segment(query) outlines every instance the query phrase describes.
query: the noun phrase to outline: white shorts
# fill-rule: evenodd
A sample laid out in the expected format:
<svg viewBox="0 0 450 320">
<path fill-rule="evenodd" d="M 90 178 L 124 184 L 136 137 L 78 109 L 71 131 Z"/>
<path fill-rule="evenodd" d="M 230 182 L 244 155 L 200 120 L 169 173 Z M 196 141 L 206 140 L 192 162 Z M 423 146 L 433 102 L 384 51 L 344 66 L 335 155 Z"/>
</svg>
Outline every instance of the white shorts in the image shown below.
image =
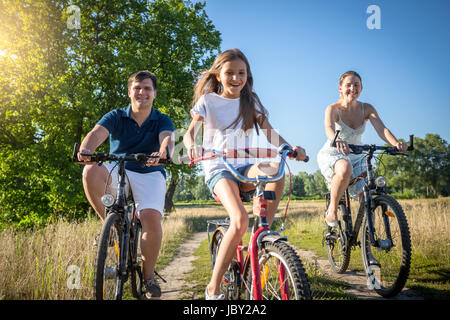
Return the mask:
<svg viewBox="0 0 450 320">
<path fill-rule="evenodd" d="M 147 173 L 137 173 L 126 169 L 127 182 L 126 187 L 127 196 L 129 193 L 129 187 L 131 186 L 132 193 L 136 208 L 136 211 L 140 211 L 144 209 L 153 209 L 158 211 L 164 217 L 164 209 L 166 189 L 166 181 L 162 173 L 158 171 Z M 110 163 L 102 163 L 111 175 L 112 181 L 107 191 L 115 196 L 117 194 L 118 186 L 118 167 Z"/>
</svg>

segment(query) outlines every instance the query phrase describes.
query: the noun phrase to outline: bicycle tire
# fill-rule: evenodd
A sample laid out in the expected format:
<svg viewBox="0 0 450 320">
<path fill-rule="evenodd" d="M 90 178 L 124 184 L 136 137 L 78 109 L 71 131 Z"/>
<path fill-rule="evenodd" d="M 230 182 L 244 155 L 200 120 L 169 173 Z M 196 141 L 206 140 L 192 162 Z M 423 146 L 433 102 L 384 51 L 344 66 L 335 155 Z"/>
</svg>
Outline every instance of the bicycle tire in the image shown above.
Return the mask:
<svg viewBox="0 0 450 320">
<path fill-rule="evenodd" d="M 227 269 L 222 279 L 221 284 L 221 291 L 225 296 L 225 300 L 238 300 L 240 297 L 240 286 L 241 280 L 240 269 L 238 263 L 233 259 Z M 225 227 L 218 227 L 212 236 L 211 247 L 212 264 L 214 267 L 219 248 L 222 240 L 227 230 Z"/>
<path fill-rule="evenodd" d="M 129 267 L 131 271 L 130 275 L 131 289 L 133 297 L 137 299 L 141 298 L 143 283 L 143 267 L 142 254 L 140 246 L 140 241 L 142 230 L 141 223 L 137 220 L 132 227 L 133 231 L 132 237 L 130 239 L 130 249 L 129 251 L 130 257 L 129 261 L 130 265 Z"/>
<path fill-rule="evenodd" d="M 374 289 L 378 294 L 384 297 L 392 297 L 396 295 L 403 289 L 409 275 L 411 259 L 411 248 L 409 227 L 403 210 L 400 204 L 393 198 L 387 195 L 379 195 L 374 200 L 375 207 L 372 211 L 373 222 L 375 229 L 375 239 L 380 243 L 384 243 L 385 248 L 376 248 L 371 245 L 368 232 L 367 217 L 363 225 L 361 240 L 361 250 L 364 266 L 368 280 L 368 285 L 370 289 Z M 393 246 L 387 239 L 386 230 L 387 230 L 385 221 L 389 222 L 388 224 L 392 238 Z"/>
<path fill-rule="evenodd" d="M 95 298 L 98 300 L 108 300 L 110 299 L 121 300 L 122 296 L 123 286 L 122 280 L 118 273 L 119 254 L 121 243 L 121 235 L 120 228 L 116 228 L 120 219 L 119 215 L 113 212 L 108 215 L 103 223 L 102 229 L 100 234 L 95 266 Z"/>
<path fill-rule="evenodd" d="M 275 242 L 263 242 L 261 250 L 259 252 L 259 260 L 261 276 L 261 282 L 262 292 L 264 300 L 311 300 L 312 296 L 308 280 L 307 274 L 299 257 L 293 248 L 287 243 L 283 241 Z M 249 300 L 253 299 L 252 288 L 252 275 L 250 265 L 245 269 L 245 298 Z M 286 279 L 284 283 L 280 284 L 280 277 L 279 273 L 280 267 L 278 262 L 281 262 L 285 271 Z M 276 263 L 275 270 L 271 269 L 272 265 Z"/>
<path fill-rule="evenodd" d="M 346 209 L 345 205 L 340 204 L 338 210 L 338 227 L 332 228 L 326 225 L 326 231 L 325 242 L 327 250 L 328 257 L 332 270 L 337 273 L 340 274 L 344 273 L 347 269 L 349 265 L 351 254 L 351 248 L 349 244 L 349 240 L 345 232 L 345 223 L 342 217 L 345 215 Z"/>
</svg>

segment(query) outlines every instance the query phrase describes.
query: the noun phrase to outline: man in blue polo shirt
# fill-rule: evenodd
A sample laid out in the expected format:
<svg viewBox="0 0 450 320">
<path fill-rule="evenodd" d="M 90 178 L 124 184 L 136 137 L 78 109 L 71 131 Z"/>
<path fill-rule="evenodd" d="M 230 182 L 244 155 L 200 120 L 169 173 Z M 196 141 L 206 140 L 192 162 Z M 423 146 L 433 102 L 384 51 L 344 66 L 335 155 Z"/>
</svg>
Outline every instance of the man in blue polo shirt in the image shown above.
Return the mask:
<svg viewBox="0 0 450 320">
<path fill-rule="evenodd" d="M 83 140 L 80 146 L 80 153 L 93 153 L 109 136 L 110 146 L 110 152 L 119 155 L 124 155 L 134 153 L 143 153 L 157 155 L 165 160 L 168 148 L 173 151 L 173 143 L 170 138 L 174 130 L 174 125 L 169 117 L 152 107 L 153 101 L 156 97 L 157 79 L 153 73 L 146 70 L 137 72 L 128 79 L 128 95 L 131 101 L 131 105 L 127 107 L 113 110 L 104 115 Z M 154 276 L 154 269 L 160 249 L 162 237 L 162 231 L 161 222 L 163 214 L 166 187 L 165 172 L 161 165 L 157 165 L 158 159 L 151 159 L 146 167 L 142 167 L 136 162 L 127 162 L 125 168 L 131 189 L 142 228 L 141 247 L 144 266 L 144 278 L 147 291 L 146 298 L 157 298 L 161 296 L 161 291 L 159 285 Z M 90 163 L 90 157 L 78 155 L 79 160 L 88 162 L 83 171 L 83 185 L 88 200 L 99 216 L 103 221 L 105 209 L 101 201 L 107 179 L 112 169 L 109 185 L 111 193 L 117 192 L 117 170 L 111 163 L 106 163 L 102 166 Z"/>
</svg>

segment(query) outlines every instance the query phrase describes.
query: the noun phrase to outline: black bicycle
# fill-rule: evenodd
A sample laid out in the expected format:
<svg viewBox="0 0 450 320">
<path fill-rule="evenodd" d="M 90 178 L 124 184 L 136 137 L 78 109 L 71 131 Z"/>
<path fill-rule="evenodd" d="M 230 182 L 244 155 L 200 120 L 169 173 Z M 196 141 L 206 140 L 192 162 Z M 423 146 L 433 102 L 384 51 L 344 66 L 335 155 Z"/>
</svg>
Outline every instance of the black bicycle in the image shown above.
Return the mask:
<svg viewBox="0 0 450 320">
<path fill-rule="evenodd" d="M 132 295 L 139 300 L 143 295 L 143 268 L 140 241 L 142 226 L 137 217 L 131 189 L 127 198 L 126 191 L 126 184 L 125 161 L 139 162 L 144 166 L 148 159 L 159 157 L 140 153 L 123 156 L 99 152 L 95 154 L 80 154 L 84 156 L 91 156 L 91 162 L 97 162 L 99 166 L 106 161 L 114 161 L 118 167 L 118 191 L 115 197 L 111 194 L 105 192 L 101 199 L 105 209 L 105 217 L 98 240 L 98 245 L 95 267 L 95 278 L 94 282 L 95 300 L 122 300 L 124 284 L 130 277 Z M 73 150 L 72 161 L 79 162 L 77 156 L 80 144 L 76 143 Z M 159 159 L 159 163 L 163 164 L 170 163 L 169 159 Z"/>
<path fill-rule="evenodd" d="M 409 275 L 411 258 L 411 248 L 409 227 L 402 207 L 395 199 L 386 193 L 386 179 L 382 176 L 374 177 L 373 168 L 371 162 L 376 151 L 380 151 L 385 154 L 397 156 L 406 154 L 400 152 L 394 147 L 370 145 L 355 145 L 349 144 L 352 154 L 359 154 L 365 153 L 366 171 L 350 181 L 349 187 L 364 178 L 365 184 L 363 190 L 364 198 L 360 205 L 354 225 L 352 223 L 352 219 L 349 193 L 347 188 L 343 197 L 339 202 L 337 227 L 326 226 L 323 242 L 326 246 L 329 260 L 334 271 L 338 273 L 344 273 L 349 265 L 352 247 L 360 246 L 367 280 L 368 288 L 374 290 L 383 297 L 392 297 L 399 293 L 404 286 Z M 413 135 L 411 135 L 408 150 L 413 150 Z M 339 129 L 330 145 L 335 147 Z M 362 224 L 361 241 L 356 240 Z M 330 195 L 326 194 L 328 208 L 330 201 Z"/>
</svg>

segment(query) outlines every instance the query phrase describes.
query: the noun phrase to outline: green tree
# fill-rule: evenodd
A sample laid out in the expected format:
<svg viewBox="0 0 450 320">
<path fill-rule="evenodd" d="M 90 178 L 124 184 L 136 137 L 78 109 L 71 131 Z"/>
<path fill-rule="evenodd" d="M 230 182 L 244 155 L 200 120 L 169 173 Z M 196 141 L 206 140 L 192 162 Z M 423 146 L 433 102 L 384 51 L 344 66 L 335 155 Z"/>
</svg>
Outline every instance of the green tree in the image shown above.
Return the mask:
<svg viewBox="0 0 450 320">
<path fill-rule="evenodd" d="M 415 150 L 407 153 L 408 157 L 399 157 L 383 156 L 382 161 L 384 165 L 380 165 L 380 169 L 385 169 L 384 172 L 388 182 L 388 186 L 394 191 L 404 193 L 411 190 L 417 196 L 436 197 L 440 195 L 445 196 L 450 195 L 450 187 L 448 183 L 450 180 L 450 148 L 447 142 L 437 134 L 433 134 L 427 133 L 424 139 L 417 137 L 414 138 L 414 146 Z"/>
<path fill-rule="evenodd" d="M 197 71 L 206 68 L 219 50 L 220 36 L 204 11 L 205 4 L 179 0 L 157 0 L 150 2 L 142 0 L 85 1 L 25 0 L 0 2 L 0 106 L 0 183 L 4 186 L 0 198 L 0 215 L 3 222 L 29 225 L 57 215 L 82 216 L 88 207 L 81 185 L 81 166 L 69 164 L 67 160 L 75 141 L 80 141 L 104 113 L 112 109 L 126 106 L 129 102 L 127 95 L 127 77 L 137 70 L 148 69 L 154 72 L 160 80 L 158 95 L 154 106 L 171 117 L 177 129 L 186 126 L 188 110 L 191 101 L 193 84 Z M 183 165 L 170 165 L 169 170 L 169 189 L 179 183 L 179 174 L 191 170 Z M 74 11 L 67 11 L 70 5 L 79 7 L 80 29 L 68 29 L 68 21 L 74 18 Z M 107 143 L 102 148 L 107 151 Z"/>
</svg>

